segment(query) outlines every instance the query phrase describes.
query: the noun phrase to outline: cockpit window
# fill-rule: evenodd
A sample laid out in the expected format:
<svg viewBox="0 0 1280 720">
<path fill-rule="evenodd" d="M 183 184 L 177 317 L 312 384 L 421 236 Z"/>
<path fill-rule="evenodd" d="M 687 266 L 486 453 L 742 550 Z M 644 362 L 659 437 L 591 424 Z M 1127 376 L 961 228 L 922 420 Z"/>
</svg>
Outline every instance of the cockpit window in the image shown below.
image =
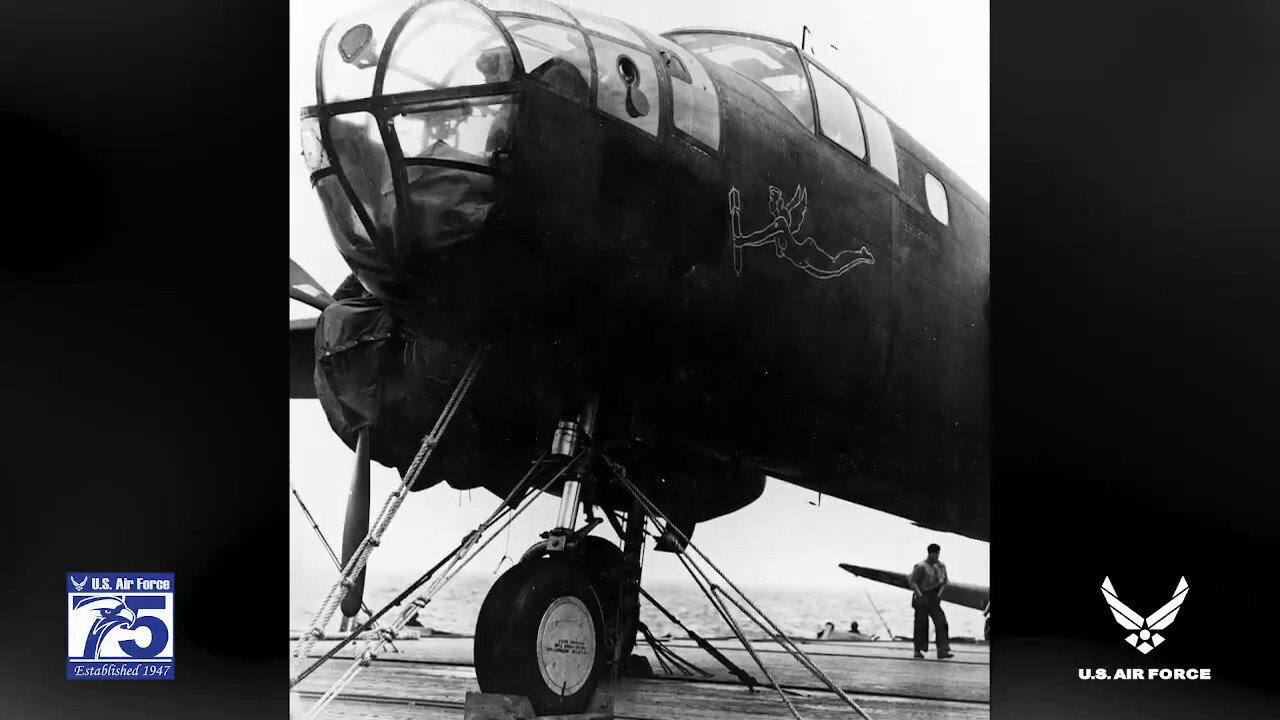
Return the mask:
<svg viewBox="0 0 1280 720">
<path fill-rule="evenodd" d="M 810 62 L 809 67 L 818 103 L 818 114 L 821 124 L 822 133 L 861 159 L 866 157 L 866 146 L 862 127 L 854 97 L 836 80 Z"/>
<path fill-rule="evenodd" d="M 869 148 L 870 164 L 895 184 L 899 184 L 899 174 L 896 147 L 890 126 L 884 115 L 858 98 L 857 103 L 865 120 Z"/>
<path fill-rule="evenodd" d="M 644 42 L 636 33 L 623 23 L 612 18 L 574 9 L 573 14 L 585 29 L 593 33 L 606 36 L 639 46 L 644 48 Z"/>
<path fill-rule="evenodd" d="M 488 165 L 494 152 L 507 149 L 510 141 L 515 107 L 509 96 L 471 98 L 440 103 L 419 108 L 411 106 L 393 119 L 393 125 L 401 151 L 405 158 L 429 158 L 440 157 L 479 166 Z"/>
<path fill-rule="evenodd" d="M 505 16 L 500 19 L 512 36 L 528 77 L 572 97 L 585 101 L 589 99 L 591 70 L 589 54 L 585 38 L 576 28 L 519 17 Z"/>
<path fill-rule="evenodd" d="M 472 4 L 460 2 L 431 2 L 418 9 L 405 25 L 393 48 L 383 89 L 383 94 L 390 94 L 501 82 L 512 79 L 514 72 L 514 60 L 503 36 L 486 15 Z"/>
<path fill-rule="evenodd" d="M 392 173 L 382 141 L 376 118 L 368 112 L 354 112 L 330 118 L 328 125 L 328 134 L 340 165 L 353 191 L 373 223 L 375 233 L 390 232 L 393 220 L 392 215 L 394 204 L 383 201 L 392 193 Z"/>
<path fill-rule="evenodd" d="M 658 129 L 660 97 L 658 79 L 653 60 L 648 53 L 599 37 L 593 37 L 591 41 L 595 49 L 598 78 L 597 106 L 601 110 L 656 137 Z"/>
<path fill-rule="evenodd" d="M 320 63 L 320 103 L 331 103 L 371 97 L 377 64 L 388 34 L 395 23 L 404 13 L 410 3 L 400 0 L 342 18 L 331 26 L 325 37 Z"/>
<path fill-rule="evenodd" d="M 301 119 L 301 137 L 302 153 L 308 172 L 313 174 L 321 170 L 329 167 L 330 163 L 327 153 L 323 147 L 319 119 L 315 117 L 309 117 Z"/>
<path fill-rule="evenodd" d="M 551 3 L 540 0 L 480 0 L 482 4 L 496 13 L 515 13 L 538 16 L 572 24 L 574 20 L 565 10 Z"/>
<path fill-rule="evenodd" d="M 671 37 L 686 48 L 755 82 L 810 131 L 814 131 L 814 116 L 809 86 L 798 54 L 793 48 L 771 41 L 743 36 L 718 33 L 682 33 Z"/>
<path fill-rule="evenodd" d="M 944 185 L 932 173 L 925 173 L 924 180 L 927 204 L 932 215 L 944 225 L 948 225 L 949 217 L 947 195 Z"/>
<path fill-rule="evenodd" d="M 671 83 L 673 106 L 672 114 L 674 123 L 677 128 L 704 143 L 711 149 L 718 149 L 720 130 L 719 103 L 716 89 L 701 61 L 686 49 L 664 38 L 651 38 L 659 48 L 659 56 L 665 64 Z"/>
</svg>

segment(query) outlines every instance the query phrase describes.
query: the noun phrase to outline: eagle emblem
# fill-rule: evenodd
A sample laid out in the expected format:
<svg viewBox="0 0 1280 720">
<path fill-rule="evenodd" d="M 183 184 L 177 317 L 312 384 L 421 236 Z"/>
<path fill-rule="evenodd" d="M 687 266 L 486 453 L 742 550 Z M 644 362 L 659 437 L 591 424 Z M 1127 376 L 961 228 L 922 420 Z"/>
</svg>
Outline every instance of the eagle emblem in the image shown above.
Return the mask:
<svg viewBox="0 0 1280 720">
<path fill-rule="evenodd" d="M 1129 635 L 1125 640 L 1145 655 L 1165 641 L 1157 631 L 1167 628 L 1174 620 L 1189 590 L 1185 577 L 1181 578 L 1170 601 L 1145 619 L 1119 600 L 1109 578 L 1105 577 L 1101 587 L 1103 595 L 1115 619 L 1123 628 L 1136 632 Z"/>
<path fill-rule="evenodd" d="M 73 605 L 74 610 L 84 609 L 95 613 L 95 619 L 87 635 L 82 658 L 99 658 L 106 636 L 117 628 L 122 627 L 127 630 L 134 628 L 137 617 L 137 613 L 127 605 L 122 597 L 99 595 L 81 597 Z"/>
</svg>

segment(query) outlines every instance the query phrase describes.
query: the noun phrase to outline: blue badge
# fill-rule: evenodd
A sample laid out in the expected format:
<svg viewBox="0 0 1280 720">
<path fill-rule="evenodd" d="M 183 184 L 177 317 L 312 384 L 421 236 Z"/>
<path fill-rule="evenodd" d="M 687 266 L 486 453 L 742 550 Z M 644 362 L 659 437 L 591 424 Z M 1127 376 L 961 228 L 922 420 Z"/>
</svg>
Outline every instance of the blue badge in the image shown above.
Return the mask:
<svg viewBox="0 0 1280 720">
<path fill-rule="evenodd" d="M 107 573 L 77 572 L 67 574 L 67 678 L 74 680 L 153 680 L 174 678 L 174 573 Z"/>
</svg>

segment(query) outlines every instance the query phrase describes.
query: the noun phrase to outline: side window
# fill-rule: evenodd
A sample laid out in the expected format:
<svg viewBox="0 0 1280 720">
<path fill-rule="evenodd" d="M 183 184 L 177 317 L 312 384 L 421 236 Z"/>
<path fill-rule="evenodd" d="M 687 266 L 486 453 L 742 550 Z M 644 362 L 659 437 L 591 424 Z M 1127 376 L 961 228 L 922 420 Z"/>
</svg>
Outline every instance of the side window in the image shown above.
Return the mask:
<svg viewBox="0 0 1280 720">
<path fill-rule="evenodd" d="M 590 92 L 590 62 L 585 37 L 575 28 L 516 17 L 505 16 L 501 20 L 511 34 L 527 74 L 531 79 L 545 84 L 570 96 L 587 102 Z"/>
<path fill-rule="evenodd" d="M 718 96 L 708 73 L 699 60 L 690 52 L 664 38 L 655 38 L 654 42 L 660 47 L 659 55 L 665 64 L 671 80 L 673 104 L 673 121 L 677 128 L 714 149 L 719 148 L 720 124 Z"/>
<path fill-rule="evenodd" d="M 858 99 L 857 103 L 862 112 L 862 116 L 865 121 L 869 146 L 870 164 L 894 183 L 899 184 L 899 176 L 896 149 L 890 127 L 885 116 Z"/>
<path fill-rule="evenodd" d="M 932 215 L 944 225 L 948 224 L 949 218 L 947 193 L 944 185 L 932 174 L 926 173 L 924 177 L 927 204 Z"/>
<path fill-rule="evenodd" d="M 642 129 L 656 137 L 658 128 L 660 95 L 657 75 L 652 57 L 645 51 L 637 49 L 596 36 L 591 36 L 591 42 L 595 49 L 598 78 L 598 107 L 603 111 L 619 119 Z"/>
<path fill-rule="evenodd" d="M 867 150 L 862 128 L 854 98 L 841 84 L 814 65 L 808 64 L 817 99 L 818 120 L 822 133 L 858 157 L 865 159 Z"/>
<path fill-rule="evenodd" d="M 683 33 L 672 36 L 675 41 L 698 56 L 728 68 L 752 81 L 774 101 L 778 110 L 790 113 L 808 130 L 814 130 L 814 116 L 808 83 L 799 56 L 793 48 L 771 41 L 722 33 Z"/>
<path fill-rule="evenodd" d="M 594 35 L 599 34 L 639 46 L 643 46 L 644 42 L 633 30 L 623 23 L 615 19 L 580 10 L 574 9 L 572 13 L 586 30 Z"/>
</svg>

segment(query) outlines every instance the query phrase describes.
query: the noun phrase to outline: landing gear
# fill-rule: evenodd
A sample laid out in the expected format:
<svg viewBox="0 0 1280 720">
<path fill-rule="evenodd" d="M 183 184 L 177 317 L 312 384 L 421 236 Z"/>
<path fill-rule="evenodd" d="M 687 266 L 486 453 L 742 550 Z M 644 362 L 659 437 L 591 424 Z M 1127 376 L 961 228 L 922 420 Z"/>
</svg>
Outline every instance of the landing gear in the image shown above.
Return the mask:
<svg viewBox="0 0 1280 720">
<path fill-rule="evenodd" d="M 616 573 L 623 565 L 622 553 L 605 540 L 586 535 L 598 520 L 575 532 L 583 488 L 592 482 L 590 448 L 562 487 L 560 507 L 555 528 L 492 586 L 482 606 L 476 629 L 474 654 L 477 682 L 482 692 L 525 696 L 539 715 L 578 713 L 589 707 L 604 671 L 618 648 L 620 586 Z M 589 440 L 594 430 L 597 406 L 591 401 L 576 420 L 559 422 L 552 445 L 552 454 L 565 458 L 580 456 L 579 445 Z M 630 635 L 634 645 L 634 623 Z"/>
<path fill-rule="evenodd" d="M 524 695 L 539 714 L 567 714 L 586 709 L 605 670 L 604 621 L 598 600 L 584 571 L 561 557 L 543 557 L 521 562 L 503 574 L 491 589 L 482 606 L 475 634 L 475 669 L 481 692 Z"/>
<path fill-rule="evenodd" d="M 635 595 L 630 580 L 634 578 L 634 585 L 638 586 L 639 564 L 635 563 L 634 568 L 628 563 L 623 551 L 603 537 L 588 535 L 580 539 L 574 548 L 560 556 L 582 570 L 597 598 L 602 614 L 606 669 L 611 667 L 617 657 L 620 663 L 619 675 L 629 674 L 630 660 L 635 644 L 639 611 L 638 601 L 626 602 L 628 594 Z M 543 542 L 535 545 L 526 552 L 521 562 L 556 555 L 547 549 L 547 544 Z"/>
</svg>

